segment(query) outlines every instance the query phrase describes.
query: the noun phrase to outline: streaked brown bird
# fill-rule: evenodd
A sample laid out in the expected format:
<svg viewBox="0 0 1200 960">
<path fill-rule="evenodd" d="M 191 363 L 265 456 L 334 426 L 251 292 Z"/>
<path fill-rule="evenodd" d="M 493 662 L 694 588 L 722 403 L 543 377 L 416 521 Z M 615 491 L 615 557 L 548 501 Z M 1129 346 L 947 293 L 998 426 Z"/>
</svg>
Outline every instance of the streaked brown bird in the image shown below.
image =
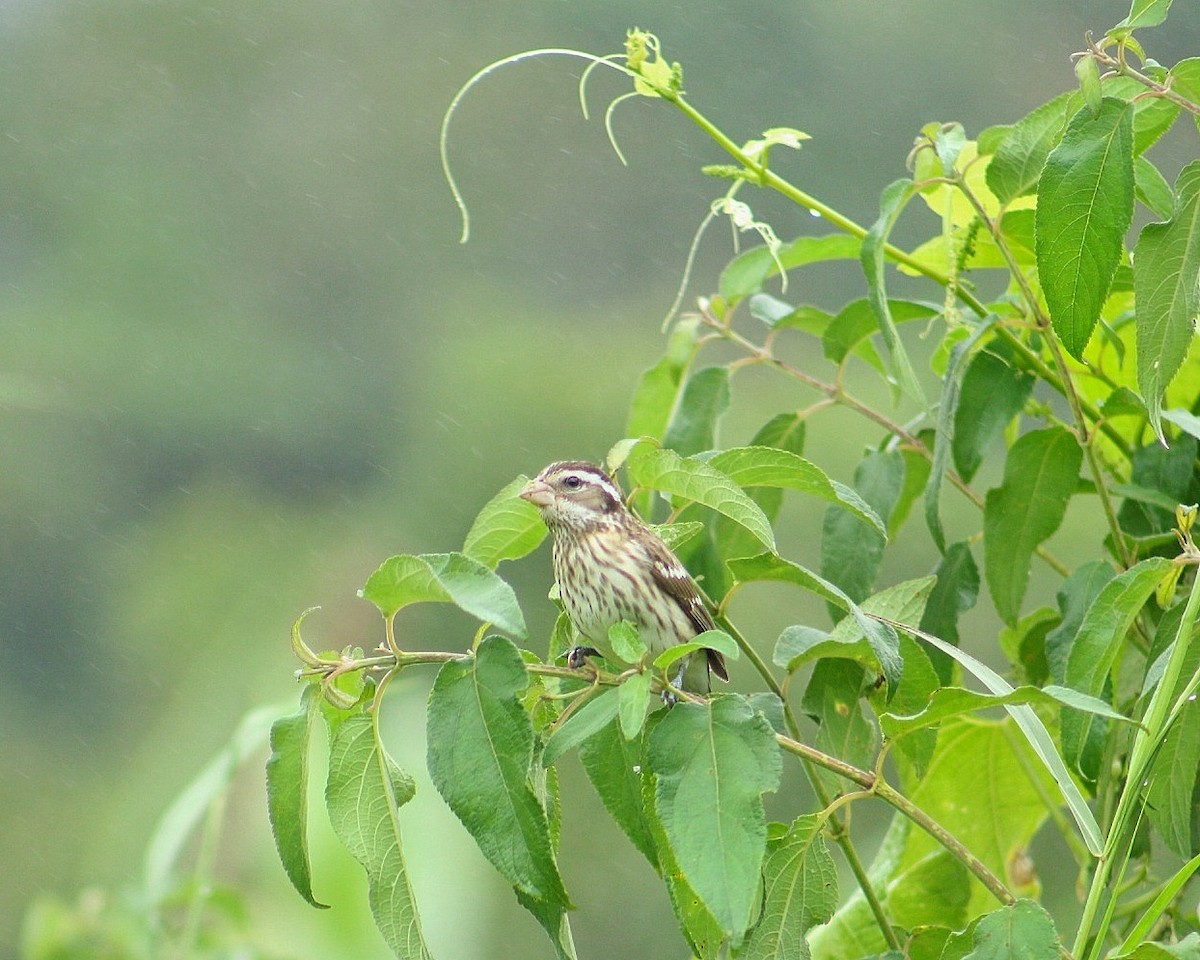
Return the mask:
<svg viewBox="0 0 1200 960">
<path fill-rule="evenodd" d="M 538 508 L 553 537 L 553 567 L 564 609 L 580 634 L 593 648 L 575 648 L 571 660 L 577 663 L 590 651 L 611 657 L 608 630 L 623 619 L 635 624 L 652 657 L 715 627 L 692 576 L 663 540 L 626 507 L 619 487 L 598 465 L 583 461 L 563 461 L 549 464 L 519 494 Z M 723 679 L 729 679 L 721 653 L 706 648 L 684 659 L 673 682 L 692 692 L 707 693 L 710 688 L 710 671 Z"/>
</svg>

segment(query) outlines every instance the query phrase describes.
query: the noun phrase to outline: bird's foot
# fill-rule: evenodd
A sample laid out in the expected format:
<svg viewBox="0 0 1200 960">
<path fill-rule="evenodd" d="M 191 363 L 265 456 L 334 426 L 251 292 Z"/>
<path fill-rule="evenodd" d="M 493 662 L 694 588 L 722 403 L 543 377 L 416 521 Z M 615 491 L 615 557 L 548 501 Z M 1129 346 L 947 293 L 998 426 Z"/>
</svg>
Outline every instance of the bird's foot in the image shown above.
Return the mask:
<svg viewBox="0 0 1200 960">
<path fill-rule="evenodd" d="M 592 647 L 580 645 L 571 648 L 566 654 L 566 662 L 568 667 L 572 669 L 580 669 L 587 665 L 586 657 L 599 655 L 599 651 Z"/>
</svg>

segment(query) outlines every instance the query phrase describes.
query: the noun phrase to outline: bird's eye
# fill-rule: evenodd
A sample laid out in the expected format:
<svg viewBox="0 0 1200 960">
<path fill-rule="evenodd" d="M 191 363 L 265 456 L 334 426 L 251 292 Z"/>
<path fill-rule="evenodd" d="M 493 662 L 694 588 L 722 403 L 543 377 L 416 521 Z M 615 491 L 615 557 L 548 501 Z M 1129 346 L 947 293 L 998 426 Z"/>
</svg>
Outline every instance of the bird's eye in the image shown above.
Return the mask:
<svg viewBox="0 0 1200 960">
<path fill-rule="evenodd" d="M 563 486 L 570 490 L 578 490 L 583 484 L 582 479 L 576 475 L 568 475 L 563 480 Z"/>
</svg>

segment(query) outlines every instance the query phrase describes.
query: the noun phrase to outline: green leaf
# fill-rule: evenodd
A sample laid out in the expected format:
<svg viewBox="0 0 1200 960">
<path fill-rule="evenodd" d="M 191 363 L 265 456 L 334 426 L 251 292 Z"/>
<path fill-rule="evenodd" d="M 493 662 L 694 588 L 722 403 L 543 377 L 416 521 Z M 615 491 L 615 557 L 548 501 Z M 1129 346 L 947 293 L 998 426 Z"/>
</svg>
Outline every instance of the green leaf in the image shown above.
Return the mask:
<svg viewBox="0 0 1200 960">
<path fill-rule="evenodd" d="M 998 614 L 1010 625 L 1016 624 L 1026 589 L 1032 555 L 1037 546 L 1057 530 L 1063 518 L 1069 498 L 1076 489 L 1082 457 L 1082 452 L 1073 434 L 1065 429 L 1056 427 L 1030 432 L 1019 438 L 1008 453 L 1002 485 L 989 491 L 986 497 L 984 519 L 984 562 L 985 574 Z"/>
<path fill-rule="evenodd" d="M 687 655 L 702 649 L 712 649 L 718 651 L 727 659 L 734 660 L 739 659 L 741 651 L 736 642 L 728 633 L 718 628 L 700 633 L 692 640 L 685 643 L 672 645 L 655 657 L 653 661 L 654 666 L 664 670 Z"/>
<path fill-rule="evenodd" d="M 745 251 L 729 263 L 721 274 L 718 291 L 730 304 L 735 304 L 743 298 L 760 291 L 764 282 L 779 271 L 776 259 L 765 245 Z M 812 263 L 841 259 L 855 259 L 859 256 L 860 243 L 857 238 L 839 233 L 820 237 L 800 237 L 782 246 L 777 252 L 778 260 L 786 270 Z"/>
<path fill-rule="evenodd" d="M 627 678 L 618 688 L 619 711 L 618 716 L 622 735 L 630 740 L 638 736 L 644 725 L 651 698 L 650 675 L 646 673 L 637 673 Z"/>
<path fill-rule="evenodd" d="M 312 729 L 319 712 L 319 686 L 310 682 L 303 689 L 299 711 L 274 721 L 270 730 L 270 754 L 266 766 L 268 814 L 278 855 L 289 879 L 306 902 L 315 907 L 326 909 L 328 905 L 318 902 L 313 895 L 307 841 L 308 756 Z"/>
<path fill-rule="evenodd" d="M 761 554 L 754 557 L 742 558 L 728 561 L 727 566 L 736 580 L 743 583 L 757 581 L 774 581 L 791 583 L 808 590 L 848 611 L 867 640 L 880 670 L 888 681 L 892 691 L 898 687 L 904 664 L 898 653 L 898 639 L 891 627 L 872 619 L 840 589 L 804 567 L 771 554 Z M 776 659 L 778 664 L 780 647 L 777 646 Z"/>
<path fill-rule="evenodd" d="M 810 953 L 805 935 L 809 929 L 828 920 L 837 906 L 837 872 L 821 834 L 823 822 L 816 814 L 798 817 L 784 833 L 781 825 L 771 825 L 768 836 L 767 855 L 763 868 L 763 903 L 761 915 L 739 960 L 807 960 Z"/>
<path fill-rule="evenodd" d="M 991 160 L 986 173 L 987 186 L 1002 204 L 1034 191 L 1048 155 L 1061 136 L 1067 121 L 1069 102 L 1074 93 L 1063 93 L 1037 108 L 1009 128 Z"/>
<path fill-rule="evenodd" d="M 1131 30 L 1155 26 L 1165 21 L 1172 0 L 1132 0 L 1129 14 L 1113 28 L 1113 32 L 1120 30 Z"/>
<path fill-rule="evenodd" d="M 512 588 L 484 564 L 460 553 L 399 555 L 387 559 L 368 579 L 359 595 L 376 605 L 387 619 L 407 605 L 422 602 L 448 602 L 515 637 L 523 638 L 527 635 L 524 619 Z"/>
<path fill-rule="evenodd" d="M 886 529 L 878 513 L 855 491 L 831 479 L 818 467 L 795 453 L 771 446 L 750 446 L 726 449 L 712 456 L 707 462 L 743 488 L 762 487 L 773 487 L 796 490 L 822 499 L 850 513 L 875 529 L 881 537 L 886 537 Z"/>
<path fill-rule="evenodd" d="M 953 445 L 957 411 L 961 390 L 962 380 L 967 367 L 967 359 L 975 346 L 990 328 L 995 318 L 991 316 L 976 326 L 967 338 L 955 344 L 951 350 L 944 378 L 943 392 L 938 412 L 936 434 L 929 482 L 925 492 L 925 513 L 926 523 L 938 549 L 944 552 L 945 540 L 940 512 L 940 494 L 945 474 L 949 466 Z"/>
<path fill-rule="evenodd" d="M 449 661 L 440 670 L 430 695 L 428 710 L 428 766 L 434 785 L 477 842 L 484 855 L 514 888 L 543 912 L 532 910 L 553 937 L 557 934 L 544 920 L 544 914 L 562 914 L 570 905 L 554 858 L 546 814 L 528 780 L 535 739 L 529 717 L 520 702 L 529 682 L 524 663 L 516 646 L 501 636 L 489 636 L 479 645 L 475 657 Z"/>
<path fill-rule="evenodd" d="M 744 697 L 725 694 L 704 704 L 678 703 L 649 735 L 648 764 L 657 776 L 656 807 L 677 862 L 689 882 L 729 938 L 737 943 L 749 927 L 755 907 L 766 842 L 762 795 L 778 788 L 782 765 L 774 733 L 763 716 L 755 713 Z"/>
<path fill-rule="evenodd" d="M 815 746 L 822 752 L 859 767 L 870 768 L 878 752 L 879 744 L 878 732 L 863 703 L 863 695 L 869 681 L 862 665 L 852 660 L 833 655 L 818 659 L 806 686 L 801 706 L 805 714 L 817 723 Z M 830 771 L 819 769 L 815 773 L 829 792 L 836 793 L 844 787 L 844 781 Z"/>
<path fill-rule="evenodd" d="M 846 304 L 827 326 L 822 336 L 823 355 L 833 363 L 840 364 L 870 336 L 878 330 L 878 318 L 871 300 L 859 299 Z M 895 324 L 919 320 L 927 320 L 940 312 L 939 308 L 923 302 L 893 298 L 886 301 L 890 315 Z"/>
<path fill-rule="evenodd" d="M 618 688 L 609 688 L 592 697 L 572 713 L 555 729 L 548 739 L 542 752 L 541 761 L 543 766 L 548 767 L 568 751 L 580 745 L 608 725 L 618 713 L 619 703 Z"/>
<path fill-rule="evenodd" d="M 615 723 L 610 723 L 579 745 L 579 758 L 589 779 L 609 814 L 634 845 L 657 870 L 658 860 L 650 820 L 653 814 L 645 808 L 641 770 L 644 766 L 644 732 L 627 739 Z"/>
<path fill-rule="evenodd" d="M 821 546 L 821 574 L 839 587 L 854 601 L 861 601 L 869 594 L 874 583 L 882 560 L 886 537 L 883 524 L 868 526 L 857 516 L 830 507 L 826 512 L 823 522 Z M 904 460 L 898 450 L 886 451 L 869 451 L 856 468 L 854 478 L 855 489 L 869 507 L 886 523 L 904 487 Z"/>
<path fill-rule="evenodd" d="M 698 318 L 684 317 L 675 323 L 669 336 L 667 349 L 660 361 L 642 374 L 631 402 L 626 435 L 632 437 L 648 436 L 660 441 L 665 433 L 684 381 L 684 376 L 695 356 L 700 325 Z"/>
<path fill-rule="evenodd" d="M 612 625 L 608 631 L 608 641 L 617 659 L 627 664 L 639 664 L 647 653 L 647 647 L 641 638 L 636 625 L 628 621 L 622 620 Z"/>
<path fill-rule="evenodd" d="M 1056 594 L 1056 600 L 1061 616 L 1061 623 L 1046 635 L 1044 646 L 1050 677 L 1061 683 L 1065 681 L 1067 657 L 1086 613 L 1103 588 L 1117 573 L 1111 565 L 1101 560 L 1096 560 L 1081 565 L 1063 582 Z"/>
<path fill-rule="evenodd" d="M 668 547 L 675 550 L 705 530 L 705 525 L 699 521 L 682 521 L 668 524 L 651 525 L 656 533 Z"/>
<path fill-rule="evenodd" d="M 957 687 L 943 687 L 934 692 L 926 708 L 919 713 L 908 715 L 886 713 L 880 716 L 881 727 L 887 737 L 900 737 L 939 723 L 945 719 L 989 708 L 1018 704 L 1034 704 L 1058 707 L 1065 706 L 1120 722 L 1135 722 L 1114 709 L 1105 701 L 1066 687 L 1048 685 L 1043 688 L 1028 686 L 1019 687 L 1006 694 L 989 694 Z"/>
<path fill-rule="evenodd" d="M 285 707 L 274 705 L 254 709 L 243 716 L 227 742 L 173 800 L 157 822 L 147 845 L 143 867 L 143 890 L 150 903 L 163 903 L 178 886 L 174 874 L 180 857 L 193 832 L 209 814 L 211 807 L 229 787 L 239 767 L 246 759 L 257 756 L 268 739 L 270 727 Z"/>
<path fill-rule="evenodd" d="M 1133 107 L 1125 101 L 1105 97 L 1098 112 L 1082 111 L 1072 118 L 1059 144 L 1049 154 L 1039 183 L 1036 213 L 1036 249 L 1039 277 L 1056 335 L 1075 358 L 1080 360 L 1095 327 L 1120 259 L 1124 235 L 1131 221 L 1134 196 L 1133 159 Z"/>
<path fill-rule="evenodd" d="M 776 545 L 770 523 L 760 507 L 727 475 L 707 463 L 681 457 L 673 451 L 639 444 L 631 453 L 627 462 L 628 472 L 633 483 L 669 494 L 673 497 L 698 503 L 726 516 L 746 528 L 764 545 L 773 550 Z"/>
<path fill-rule="evenodd" d="M 519 476 L 505 487 L 485 505 L 473 522 L 466 536 L 462 551 L 463 555 L 479 562 L 493 571 L 501 561 L 521 558 L 534 551 L 546 537 L 547 529 L 536 508 L 518 495 L 528 481 L 527 477 Z"/>
<path fill-rule="evenodd" d="M 1168 222 L 1148 224 L 1142 231 L 1135 249 L 1135 282 L 1138 377 L 1139 388 L 1146 403 L 1151 425 L 1161 441 L 1165 443 L 1161 422 L 1163 393 L 1179 370 L 1191 344 L 1200 307 L 1200 161 L 1194 161 L 1182 169 L 1176 182 L 1174 215 Z"/>
<path fill-rule="evenodd" d="M 918 625 L 923 632 L 930 633 L 955 646 L 959 646 L 958 617 L 973 608 L 978 598 L 980 577 L 968 541 L 951 544 L 943 555 L 935 571 L 936 581 Z M 953 674 L 951 659 L 933 647 L 927 651 L 942 683 L 949 683 Z"/>
<path fill-rule="evenodd" d="M 922 408 L 926 406 L 925 398 L 903 344 L 898 335 L 886 295 L 885 269 L 887 261 L 886 250 L 888 238 L 901 211 L 918 189 L 912 180 L 902 179 L 894 182 L 884 189 L 880 201 L 880 217 L 872 226 L 862 240 L 860 259 L 867 280 L 869 299 L 890 358 L 890 371 L 900 389 Z"/>
<path fill-rule="evenodd" d="M 1094 697 L 1099 697 L 1136 616 L 1153 593 L 1160 579 L 1171 566 L 1171 562 L 1162 558 L 1148 558 L 1116 576 L 1103 587 L 1084 617 L 1067 659 L 1065 685 Z M 1095 721 L 1095 716 L 1064 708 L 1062 715 L 1061 736 L 1065 760 L 1092 781 L 1097 775 L 1098 754 L 1085 752 Z"/>
<path fill-rule="evenodd" d="M 976 353 L 969 362 L 964 373 L 954 417 L 953 437 L 951 447 L 956 470 L 965 481 L 971 481 L 982 461 L 986 450 L 1000 438 L 1007 426 L 1022 409 L 1032 390 L 1036 377 L 1017 369 L 993 351 L 985 349 Z"/>
<path fill-rule="evenodd" d="M 1138 200 L 1148 207 L 1158 217 L 1164 221 L 1171 218 L 1174 207 L 1174 195 L 1171 187 L 1157 167 L 1143 156 L 1139 155 L 1135 157 L 1135 194 Z"/>
<path fill-rule="evenodd" d="M 718 421 L 730 405 L 729 368 L 724 366 L 710 366 L 698 371 L 689 377 L 672 416 L 662 445 L 686 457 L 712 449 L 715 445 L 715 434 Z"/>
<path fill-rule="evenodd" d="M 334 834 L 366 871 L 368 882 L 368 898 L 373 917 L 386 943 L 398 957 L 426 960 L 431 956 L 424 941 L 402 851 L 398 810 L 414 796 L 413 782 L 383 751 L 375 724 L 377 714 L 359 712 L 331 726 L 330 754 L 326 794 L 327 809 Z"/>
<path fill-rule="evenodd" d="M 973 937 L 974 948 L 968 956 L 972 960 L 1011 960 L 1016 957 L 1025 960 L 1056 960 L 1060 955 L 1060 944 L 1052 920 L 1043 907 L 1031 900 L 1023 899 L 983 916 L 975 927 Z"/>
<path fill-rule="evenodd" d="M 1200 103 L 1200 57 L 1191 57 L 1180 61 L 1169 71 L 1168 82 L 1173 90 L 1195 103 Z M 1200 128 L 1200 116 L 1193 116 L 1198 128 Z"/>
</svg>

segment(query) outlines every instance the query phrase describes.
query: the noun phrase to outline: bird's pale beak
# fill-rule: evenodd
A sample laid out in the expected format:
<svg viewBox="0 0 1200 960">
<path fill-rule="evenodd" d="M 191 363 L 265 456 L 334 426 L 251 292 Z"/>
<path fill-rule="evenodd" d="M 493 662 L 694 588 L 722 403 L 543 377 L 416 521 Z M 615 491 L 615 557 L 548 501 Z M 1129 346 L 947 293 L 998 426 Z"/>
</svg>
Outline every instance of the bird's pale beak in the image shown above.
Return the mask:
<svg viewBox="0 0 1200 960">
<path fill-rule="evenodd" d="M 529 481 L 521 491 L 519 496 L 539 508 L 548 506 L 553 501 L 553 488 L 548 484 L 538 479 L 534 479 Z"/>
</svg>

